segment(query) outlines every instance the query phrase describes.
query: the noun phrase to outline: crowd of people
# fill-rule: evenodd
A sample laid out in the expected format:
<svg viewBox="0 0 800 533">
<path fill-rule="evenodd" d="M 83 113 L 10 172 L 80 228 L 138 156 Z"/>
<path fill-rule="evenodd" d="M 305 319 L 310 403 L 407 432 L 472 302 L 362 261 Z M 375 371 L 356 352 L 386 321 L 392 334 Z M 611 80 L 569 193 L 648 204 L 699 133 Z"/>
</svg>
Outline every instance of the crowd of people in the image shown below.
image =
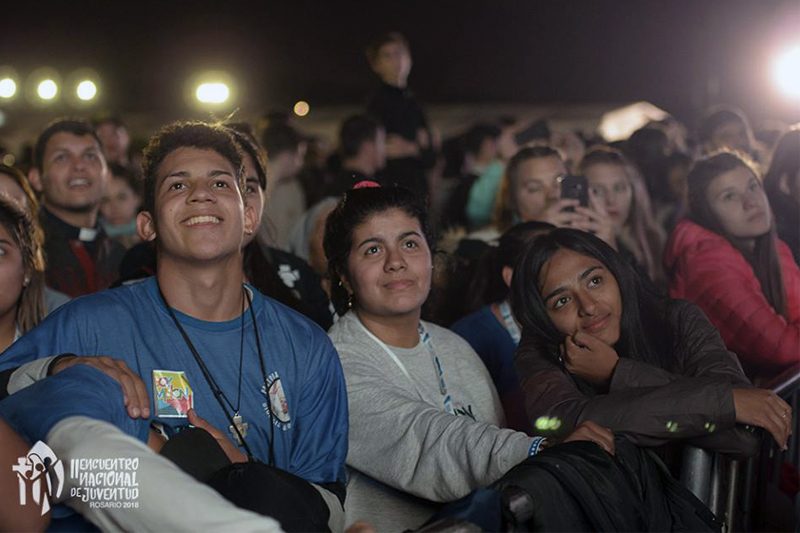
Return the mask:
<svg viewBox="0 0 800 533">
<path fill-rule="evenodd" d="M 334 153 L 274 112 L 259 129 L 245 122 L 176 122 L 160 128 L 142 151 L 132 150 L 126 124 L 118 118 L 58 118 L 41 130 L 26 168 L 0 165 L 0 454 L 6 471 L 41 440 L 61 459 L 138 457 L 139 500 L 135 509 L 96 505 L 47 492 L 48 511 L 18 504 L 17 493 L 33 489 L 29 479 L 6 476 L 0 484 L 0 530 L 66 527 L 137 530 L 401 531 L 420 527 L 454 502 L 484 488 L 524 487 L 537 509 L 527 526 L 536 529 L 719 529 L 719 521 L 674 480 L 681 451 L 687 444 L 739 458 L 753 457 L 762 445 L 785 451 L 793 430 L 793 408 L 767 388 L 769 383 L 800 364 L 800 124 L 758 142 L 743 112 L 727 105 L 708 109 L 694 134 L 672 117 L 645 125 L 626 140 L 609 143 L 589 132 L 553 132 L 545 121 L 525 125 L 513 117 L 478 123 L 443 143 L 407 83 L 412 65 L 410 45 L 400 33 L 388 33 L 367 46 L 366 57 L 380 83 L 364 112 L 343 121 Z"/>
</svg>

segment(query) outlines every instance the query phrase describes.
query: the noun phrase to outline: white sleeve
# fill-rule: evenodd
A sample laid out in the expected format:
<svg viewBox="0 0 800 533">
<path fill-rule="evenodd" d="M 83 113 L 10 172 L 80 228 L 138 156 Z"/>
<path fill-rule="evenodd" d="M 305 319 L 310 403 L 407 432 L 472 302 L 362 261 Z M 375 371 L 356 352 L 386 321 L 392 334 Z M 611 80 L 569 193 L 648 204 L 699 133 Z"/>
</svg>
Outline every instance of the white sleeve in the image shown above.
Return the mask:
<svg viewBox="0 0 800 533">
<path fill-rule="evenodd" d="M 7 391 L 9 395 L 14 393 L 30 385 L 47 377 L 50 363 L 58 356 L 50 356 L 31 361 L 22 365 L 14 371 L 9 379 L 7 387 Z"/>
<path fill-rule="evenodd" d="M 66 418 L 54 426 L 48 434 L 46 441 L 57 457 L 68 466 L 71 459 L 138 459 L 136 480 L 138 484 L 138 497 L 133 501 L 138 507 L 123 508 L 91 506 L 91 500 L 84 502 L 78 497 L 70 498 L 71 490 L 82 488 L 67 469 L 61 499 L 103 531 L 202 531 L 226 533 L 230 531 L 273 533 L 282 531 L 279 523 L 271 518 L 238 508 L 211 488 L 198 482 L 167 459 L 155 453 L 141 442 L 127 435 L 109 423 L 84 417 L 76 416 Z M 116 488 L 107 482 L 100 488 Z"/>
</svg>

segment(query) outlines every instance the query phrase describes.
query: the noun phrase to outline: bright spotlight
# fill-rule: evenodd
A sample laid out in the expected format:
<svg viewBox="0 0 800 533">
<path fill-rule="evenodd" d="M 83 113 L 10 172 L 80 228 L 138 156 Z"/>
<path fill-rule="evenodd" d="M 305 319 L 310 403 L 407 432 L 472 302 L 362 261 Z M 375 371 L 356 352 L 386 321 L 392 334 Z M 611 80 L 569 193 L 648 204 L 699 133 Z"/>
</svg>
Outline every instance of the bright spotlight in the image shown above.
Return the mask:
<svg viewBox="0 0 800 533">
<path fill-rule="evenodd" d="M 773 75 L 776 84 L 781 91 L 788 96 L 795 98 L 800 98 L 800 45 L 790 49 L 777 58 L 773 66 Z"/>
<path fill-rule="evenodd" d="M 43 100 L 51 100 L 55 98 L 58 93 L 58 85 L 54 80 L 50 79 L 46 79 L 39 82 L 37 86 L 37 95 Z"/>
<path fill-rule="evenodd" d="M 301 100 L 301 101 L 296 102 L 293 109 L 295 114 L 300 117 L 304 117 L 310 112 L 310 108 L 309 104 L 305 101 Z"/>
<path fill-rule="evenodd" d="M 16 93 L 17 89 L 17 85 L 14 79 L 9 77 L 5 77 L 0 80 L 0 98 L 6 98 L 4 99 L 12 98 Z"/>
<path fill-rule="evenodd" d="M 95 98 L 97 94 L 97 85 L 93 81 L 89 80 L 83 80 L 77 85 L 76 89 L 76 93 L 78 98 L 83 101 L 89 101 Z"/>
<path fill-rule="evenodd" d="M 221 104 L 226 102 L 230 95 L 230 90 L 227 84 L 223 82 L 205 82 L 198 85 L 195 94 L 198 101 L 205 104 Z"/>
</svg>

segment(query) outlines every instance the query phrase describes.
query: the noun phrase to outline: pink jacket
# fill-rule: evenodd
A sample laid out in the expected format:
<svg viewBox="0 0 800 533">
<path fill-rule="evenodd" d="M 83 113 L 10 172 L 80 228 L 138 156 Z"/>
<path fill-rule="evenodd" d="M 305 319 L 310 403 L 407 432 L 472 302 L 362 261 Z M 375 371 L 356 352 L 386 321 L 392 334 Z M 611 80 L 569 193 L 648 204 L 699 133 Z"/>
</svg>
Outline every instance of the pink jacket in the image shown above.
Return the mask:
<svg viewBox="0 0 800 533">
<path fill-rule="evenodd" d="M 800 271 L 785 243 L 778 241 L 778 249 L 786 294 L 788 319 L 778 314 L 768 302 L 752 268 L 745 258 L 727 239 L 688 220 L 681 220 L 670 237 L 664 257 L 665 266 L 670 277 L 670 297 L 690 300 L 698 305 L 718 329 L 728 348 L 737 354 L 746 372 L 751 379 L 774 377 L 784 370 L 800 362 Z"/>
</svg>

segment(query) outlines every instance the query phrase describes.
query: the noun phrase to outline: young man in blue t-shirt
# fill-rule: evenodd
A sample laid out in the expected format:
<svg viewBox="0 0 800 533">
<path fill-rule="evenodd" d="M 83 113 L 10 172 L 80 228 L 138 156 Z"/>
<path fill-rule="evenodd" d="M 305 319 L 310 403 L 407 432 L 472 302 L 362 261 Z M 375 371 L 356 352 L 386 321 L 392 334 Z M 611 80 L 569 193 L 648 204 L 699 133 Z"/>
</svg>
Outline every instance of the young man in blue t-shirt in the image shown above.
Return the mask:
<svg viewBox="0 0 800 533">
<path fill-rule="evenodd" d="M 344 462 L 347 451 L 347 410 L 345 386 L 337 354 L 324 332 L 305 317 L 258 293 L 244 283 L 241 248 L 243 234 L 255 231 L 256 214 L 242 202 L 242 156 L 230 134 L 223 128 L 200 123 L 182 123 L 165 127 L 149 142 L 144 161 L 144 211 L 137 216 L 137 229 L 142 239 L 155 242 L 159 261 L 156 276 L 134 284 L 78 299 L 52 315 L 7 350 L 0 359 L 8 393 L 78 364 L 91 365 L 119 382 L 129 416 L 156 421 L 169 436 L 192 421 L 206 426 L 234 462 L 259 461 L 307 480 L 318 491 L 320 501 L 298 502 L 298 513 L 315 513 L 323 501 L 332 527 L 339 523 L 344 495 Z"/>
</svg>

